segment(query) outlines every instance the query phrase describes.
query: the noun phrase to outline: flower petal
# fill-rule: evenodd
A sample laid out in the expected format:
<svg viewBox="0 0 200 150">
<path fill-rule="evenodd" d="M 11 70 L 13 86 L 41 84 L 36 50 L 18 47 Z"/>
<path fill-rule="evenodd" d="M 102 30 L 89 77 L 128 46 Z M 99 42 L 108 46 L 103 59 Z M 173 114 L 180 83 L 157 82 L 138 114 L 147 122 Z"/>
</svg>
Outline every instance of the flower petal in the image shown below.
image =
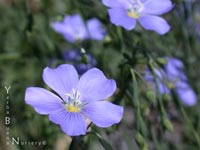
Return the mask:
<svg viewBox="0 0 200 150">
<path fill-rule="evenodd" d="M 110 18 L 111 22 L 117 26 L 121 26 L 128 30 L 130 30 L 134 28 L 135 28 L 136 22 L 136 20 L 135 19 L 128 16 L 126 10 L 122 8 L 112 8 L 108 10 L 108 11 Z"/>
<path fill-rule="evenodd" d="M 64 99 L 66 98 L 66 94 L 71 92 L 74 87 L 75 90 L 78 84 L 78 76 L 77 72 L 73 66 L 72 65 L 64 64 L 65 65 L 61 65 L 54 69 L 47 67 L 44 69 L 43 74 L 43 79 L 46 84 L 55 91 Z"/>
<path fill-rule="evenodd" d="M 55 31 L 61 34 L 63 34 L 67 32 L 67 29 L 65 25 L 61 22 L 53 22 L 52 25 L 51 25 L 54 30 Z"/>
<path fill-rule="evenodd" d="M 164 93 L 170 94 L 171 93 L 169 88 L 164 84 L 166 83 L 163 83 L 163 82 L 159 80 L 158 83 L 159 90 L 161 94 L 166 94 Z M 156 90 L 156 85 L 154 81 L 154 87 L 153 88 L 155 92 Z"/>
<path fill-rule="evenodd" d="M 82 109 L 82 112 L 96 125 L 100 127 L 108 127 L 114 124 L 119 123 L 122 118 L 123 114 L 123 107 L 116 105 L 106 101 L 96 101 L 98 102 L 94 102 L 86 104 Z"/>
<path fill-rule="evenodd" d="M 63 131 L 64 132 L 68 135 L 70 136 L 74 136 L 85 135 L 87 130 L 87 125 L 85 120 L 82 114 L 78 113 L 73 113 L 67 112 L 67 111 L 63 109 L 63 110 L 56 113 L 52 114 L 49 115 L 49 120 L 50 120 L 55 123 L 60 125 Z"/>
<path fill-rule="evenodd" d="M 92 19 L 91 19 L 87 21 L 87 25 L 90 36 L 91 39 L 98 40 L 103 40 L 104 37 L 106 33 L 105 29 L 102 28 L 102 24 L 101 23 L 98 19 L 94 18 Z"/>
<path fill-rule="evenodd" d="M 187 88 L 179 88 L 181 87 L 177 88 L 176 87 L 176 92 L 180 99 L 185 105 L 192 106 L 196 104 L 197 103 L 197 99 L 196 95 L 189 85 L 188 84 Z"/>
<path fill-rule="evenodd" d="M 41 114 L 49 114 L 54 112 L 62 108 L 63 106 L 62 101 L 59 97 L 54 94 L 50 92 L 45 89 L 37 87 L 30 87 L 26 89 L 25 98 L 25 102 L 33 107 L 34 107 L 35 111 Z"/>
<path fill-rule="evenodd" d="M 139 21 L 142 26 L 146 29 L 148 30 L 152 30 L 160 34 L 164 34 L 166 33 L 170 30 L 170 26 L 168 24 L 163 18 L 157 16 L 149 15 L 145 15 L 147 16 L 143 16 L 139 18 Z"/>
<path fill-rule="evenodd" d="M 73 41 L 74 43 L 76 39 L 74 37 L 74 33 L 72 29 L 71 30 L 71 25 L 68 23 L 72 22 L 70 20 L 71 17 L 69 16 L 65 16 L 62 22 L 60 22 L 56 21 L 52 23 L 52 27 L 54 30 L 55 31 L 58 33 L 63 35 L 66 40 L 73 43 Z"/>
<path fill-rule="evenodd" d="M 174 5 L 172 3 L 170 0 L 148 0 L 144 2 L 143 5 L 143 13 L 149 14 L 160 15 L 166 13 L 172 9 Z"/>
<path fill-rule="evenodd" d="M 130 2 L 127 0 L 102 0 L 103 4 L 107 6 L 112 8 L 117 7 L 122 7 L 127 8 L 128 6 L 129 4 L 130 6 Z"/>
<path fill-rule="evenodd" d="M 107 98 L 113 94 L 116 89 L 116 85 L 115 81 L 111 79 L 107 79 L 103 73 L 99 69 L 95 68 L 89 70 L 81 76 L 78 87 L 78 91 L 82 94 L 81 95 L 80 99 L 85 102 L 101 100 Z"/>
<path fill-rule="evenodd" d="M 80 15 L 78 14 L 73 14 L 75 15 L 71 15 L 69 21 L 67 22 L 65 21 L 68 26 L 69 26 L 69 30 L 73 33 L 71 33 L 72 35 L 75 39 L 76 40 L 83 40 L 88 38 L 88 33 L 84 23 Z"/>
<path fill-rule="evenodd" d="M 83 40 L 88 38 L 88 34 L 86 28 L 82 19 L 80 15 L 78 14 L 74 14 L 70 16 L 67 15 L 64 17 L 62 22 L 53 22 L 52 24 L 52 28 L 57 32 L 63 35 L 67 41 L 72 42 L 72 43 L 78 40 Z"/>
<path fill-rule="evenodd" d="M 181 79 L 185 79 L 186 81 L 186 77 L 183 72 L 183 64 L 179 59 L 173 58 L 168 57 L 167 60 L 168 61 L 166 65 L 165 64 L 165 69 L 167 73 L 167 74 L 170 78 L 171 80 L 179 78 L 179 80 Z"/>
</svg>

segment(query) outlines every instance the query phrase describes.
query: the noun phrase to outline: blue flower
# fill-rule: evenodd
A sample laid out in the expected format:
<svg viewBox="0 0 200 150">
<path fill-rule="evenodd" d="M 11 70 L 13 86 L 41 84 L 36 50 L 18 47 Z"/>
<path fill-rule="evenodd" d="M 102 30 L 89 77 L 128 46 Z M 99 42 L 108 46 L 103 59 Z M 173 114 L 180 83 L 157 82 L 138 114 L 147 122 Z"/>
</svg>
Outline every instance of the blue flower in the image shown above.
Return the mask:
<svg viewBox="0 0 200 150">
<path fill-rule="evenodd" d="M 93 18 L 87 21 L 87 26 L 90 38 L 94 40 L 103 40 L 106 34 L 106 30 L 102 28 L 102 24 L 97 18 Z"/>
<path fill-rule="evenodd" d="M 111 22 L 117 26 L 121 26 L 128 30 L 135 28 L 137 19 L 141 25 L 146 29 L 148 30 L 152 30 L 160 34 L 164 34 L 168 32 L 170 29 L 170 27 L 166 21 L 162 18 L 158 16 L 168 12 L 169 11 L 173 8 L 173 6 L 170 0 L 102 0 L 103 4 L 109 7 L 110 7 L 108 11 L 110 18 Z"/>
<path fill-rule="evenodd" d="M 66 15 L 63 20 L 64 21 L 58 22 L 53 22 L 52 25 L 53 29 L 57 32 L 63 35 L 66 40 L 73 43 L 73 42 L 77 41 L 81 40 L 80 41 L 88 38 L 88 33 L 86 28 L 85 27 L 84 23 L 82 19 L 79 14 L 73 14 L 75 15 L 68 16 Z"/>
<path fill-rule="evenodd" d="M 159 90 L 161 94 L 168 93 L 168 94 L 172 93 L 169 90 L 173 88 L 175 92 L 183 103 L 186 105 L 191 106 L 195 105 L 197 102 L 197 98 L 195 93 L 189 84 L 186 76 L 183 71 L 183 64 L 179 59 L 167 57 L 166 60 L 167 58 L 168 63 L 164 66 L 164 70 L 162 69 L 154 69 L 158 79 L 158 84 Z M 153 75 L 149 72 L 151 71 L 147 71 L 145 77 L 146 80 L 150 83 L 154 90 L 156 90 L 155 87 L 155 81 Z"/>
<path fill-rule="evenodd" d="M 79 14 L 75 14 L 70 16 L 66 15 L 63 20 L 64 21 L 57 22 L 57 21 L 52 23 L 52 28 L 57 32 L 64 36 L 65 39 L 70 42 L 73 43 L 77 41 L 81 41 L 89 39 L 96 40 L 103 40 L 105 36 L 106 32 L 105 29 L 102 28 L 102 24 L 101 23 L 98 19 L 94 18 L 91 19 L 86 22 L 86 25 Z"/>
<path fill-rule="evenodd" d="M 43 79 L 45 83 L 59 95 L 59 96 L 45 89 L 38 87 L 30 87 L 26 89 L 25 98 L 25 102 L 30 105 L 34 108 L 37 113 L 44 115 L 49 115 L 49 120 L 61 126 L 61 128 L 67 135 L 72 136 L 84 135 L 87 131 L 87 126 L 86 119 L 88 119 L 96 125 L 100 127 L 109 127 L 114 124 L 119 123 L 122 118 L 123 114 L 123 107 L 113 104 L 105 100 L 107 98 L 111 96 L 115 92 L 116 88 L 116 84 L 114 80 L 106 78 L 102 71 L 96 68 L 92 68 L 85 73 L 79 78 L 78 73 L 72 65 L 65 64 L 57 67 L 58 68 L 53 69 L 46 67 L 43 72 Z"/>
</svg>

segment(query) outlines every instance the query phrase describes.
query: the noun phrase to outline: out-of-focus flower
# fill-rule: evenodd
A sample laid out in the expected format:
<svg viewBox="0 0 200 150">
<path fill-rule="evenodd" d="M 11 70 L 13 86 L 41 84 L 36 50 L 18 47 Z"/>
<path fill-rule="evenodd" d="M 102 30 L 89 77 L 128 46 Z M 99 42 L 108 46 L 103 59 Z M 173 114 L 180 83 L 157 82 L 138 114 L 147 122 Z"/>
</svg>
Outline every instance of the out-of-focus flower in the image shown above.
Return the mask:
<svg viewBox="0 0 200 150">
<path fill-rule="evenodd" d="M 94 18 L 91 19 L 87 21 L 87 26 L 90 38 L 94 40 L 103 40 L 105 36 L 106 32 L 106 30 L 102 28 L 102 24 L 101 23 L 98 19 Z"/>
<path fill-rule="evenodd" d="M 71 136 L 75 136 L 82 135 L 86 134 L 87 126 L 86 119 L 88 119 L 96 125 L 100 127 L 108 127 L 114 124 L 119 123 L 122 118 L 123 114 L 123 107 L 113 104 L 110 102 L 104 100 L 109 97 L 113 94 L 116 89 L 116 85 L 115 81 L 111 79 L 107 79 L 103 73 L 99 69 L 95 68 L 89 70 L 80 77 L 80 80 L 76 69 L 71 65 L 65 64 L 57 67 L 58 68 L 53 69 L 46 67 L 43 72 L 43 79 L 45 83 L 59 95 L 58 96 L 47 90 L 42 88 L 36 87 L 30 87 L 26 89 L 25 98 L 25 102 L 30 105 L 40 114 L 49 115 L 49 120 L 55 123 L 60 125 L 62 129 L 67 135 Z"/>
<path fill-rule="evenodd" d="M 58 22 L 53 22 L 52 25 L 53 29 L 57 32 L 63 35 L 66 40 L 70 42 L 80 41 L 84 40 L 88 38 L 88 33 L 86 28 L 85 27 L 84 23 L 82 19 L 79 14 L 75 14 L 70 16 L 66 15 L 63 20 L 64 21 Z"/>
<path fill-rule="evenodd" d="M 87 21 L 86 26 L 84 23 L 80 15 L 79 14 L 75 14 L 70 16 L 66 15 L 63 20 L 64 21 L 57 22 L 57 21 L 52 23 L 52 28 L 57 32 L 63 35 L 66 40 L 72 43 L 78 41 L 82 41 L 88 39 L 99 40 L 103 40 L 104 37 L 106 33 L 105 29 L 102 28 L 102 24 L 101 23 L 98 19 L 94 18 L 91 19 Z"/>
<path fill-rule="evenodd" d="M 74 66 L 77 70 L 79 74 L 83 74 L 85 72 L 89 69 L 95 66 L 97 62 L 96 61 L 92 56 L 93 55 L 88 54 L 88 53 L 83 56 L 82 55 L 80 51 L 73 49 L 75 50 L 63 51 L 62 54 L 63 58 L 66 63 L 73 63 Z M 87 62 L 86 63 L 82 63 L 84 62 L 82 61 L 83 57 L 87 57 L 84 59 L 87 59 Z"/>
<path fill-rule="evenodd" d="M 162 18 L 156 15 L 161 15 L 168 12 L 169 11 L 173 8 L 173 3 L 169 0 L 102 0 L 103 4 L 111 8 L 108 11 L 110 18 L 111 22 L 117 26 L 121 26 L 128 30 L 135 28 L 136 24 L 136 20 L 138 20 L 141 25 L 146 29 L 148 30 L 152 30 L 160 34 L 164 34 L 168 32 L 170 29 L 170 27 L 166 21 Z"/>
<path fill-rule="evenodd" d="M 192 106 L 196 104 L 197 102 L 197 98 L 195 93 L 188 83 L 186 82 L 178 82 L 177 84 L 176 82 L 175 91 L 179 97 L 183 102 L 185 104 L 189 106 Z"/>
<path fill-rule="evenodd" d="M 183 63 L 179 60 L 175 58 L 166 57 L 168 58 L 166 58 L 168 62 L 164 67 L 164 71 L 163 69 L 154 69 L 158 79 L 158 84 L 159 90 L 161 94 L 167 93 L 170 94 L 170 89 L 174 89 L 174 90 L 179 97 L 185 105 L 191 106 L 196 104 L 197 102 L 197 98 L 195 93 L 189 84 L 186 76 L 183 71 Z M 154 77 L 153 76 L 150 72 L 151 71 L 147 71 L 145 78 L 151 85 L 154 90 L 156 90 Z"/>
<path fill-rule="evenodd" d="M 157 79 L 159 91 L 161 94 L 165 94 L 165 93 L 169 94 L 170 92 L 169 88 L 167 87 L 164 81 L 166 80 L 165 76 L 163 75 L 165 74 L 164 70 L 162 70 L 154 69 L 156 76 L 158 80 Z M 148 80 L 148 82 L 154 91 L 156 91 L 156 86 L 154 77 L 150 71 L 151 70 L 147 70 L 145 71 L 145 75 L 144 77 L 147 82 Z"/>
</svg>

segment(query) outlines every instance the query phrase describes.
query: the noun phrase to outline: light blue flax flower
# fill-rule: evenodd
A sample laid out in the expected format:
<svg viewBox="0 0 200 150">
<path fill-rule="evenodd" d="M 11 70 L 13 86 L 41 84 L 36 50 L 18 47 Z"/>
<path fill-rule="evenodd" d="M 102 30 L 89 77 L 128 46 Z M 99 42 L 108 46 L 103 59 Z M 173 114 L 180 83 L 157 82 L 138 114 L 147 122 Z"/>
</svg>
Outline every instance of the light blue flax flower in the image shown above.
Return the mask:
<svg viewBox="0 0 200 150">
<path fill-rule="evenodd" d="M 64 21 L 58 22 L 53 22 L 52 24 L 52 28 L 57 32 L 63 35 L 66 40 L 72 43 L 77 41 L 81 41 L 88 38 L 88 34 L 87 29 L 86 29 L 83 21 L 80 15 L 76 14 L 70 16 L 66 15 L 65 16 L 63 20 Z"/>
<path fill-rule="evenodd" d="M 109 97 L 113 94 L 116 89 L 116 85 L 115 81 L 111 79 L 107 79 L 103 73 L 99 69 L 95 68 L 90 69 L 79 78 L 78 74 L 75 68 L 71 65 L 67 64 L 63 64 L 54 69 L 46 67 L 43 72 L 43 79 L 46 84 L 57 93 L 57 95 L 45 89 L 38 87 L 30 87 L 26 89 L 25 98 L 25 102 L 30 105 L 40 114 L 49 115 L 49 120 L 55 123 L 60 125 L 63 132 L 70 136 L 75 136 L 82 135 L 86 134 L 87 128 L 86 118 L 88 119 L 96 125 L 100 127 L 108 127 L 114 124 L 119 123 L 122 118 L 123 114 L 123 107 L 113 104 L 110 102 L 104 100 Z"/>
<path fill-rule="evenodd" d="M 93 18 L 89 20 L 88 19 L 87 23 L 86 23 L 89 34 L 89 37 L 94 40 L 99 40 L 97 41 L 103 40 L 106 34 L 106 31 L 103 27 L 102 29 L 102 24 L 97 18 Z"/>
<path fill-rule="evenodd" d="M 136 24 L 136 20 L 138 20 L 141 25 L 147 30 L 152 30 L 160 34 L 164 34 L 168 32 L 170 29 L 170 27 L 166 21 L 162 18 L 158 16 L 168 12 L 169 11 L 173 8 L 173 5 L 170 0 L 102 0 L 103 4 L 111 8 L 108 11 L 110 18 L 111 22 L 117 26 L 121 26 L 128 30 L 135 28 Z"/>
<path fill-rule="evenodd" d="M 77 41 L 81 41 L 89 39 L 96 40 L 103 40 L 105 36 L 106 32 L 105 28 L 104 30 L 101 23 L 97 18 L 93 18 L 87 21 L 86 24 L 84 22 L 79 14 L 74 14 L 70 16 L 69 15 L 65 15 L 64 19 L 61 21 L 56 21 L 52 23 L 52 28 L 58 33 L 64 36 L 65 39 L 70 42 L 73 43 Z"/>
<path fill-rule="evenodd" d="M 166 58 L 168 62 L 165 66 L 164 64 L 164 69 L 159 69 L 155 68 L 154 70 L 157 77 L 159 91 L 161 94 L 168 93 L 166 94 L 171 94 L 171 89 L 174 89 L 174 91 L 183 103 L 188 106 L 192 106 L 196 104 L 197 102 L 197 98 L 195 93 L 190 85 L 189 86 L 188 80 L 186 76 L 183 71 L 184 66 L 182 62 L 179 59 L 167 57 Z M 149 82 L 153 89 L 153 90 L 157 91 L 156 90 L 155 80 L 152 74 L 148 69 L 145 76 L 145 79 Z"/>
</svg>

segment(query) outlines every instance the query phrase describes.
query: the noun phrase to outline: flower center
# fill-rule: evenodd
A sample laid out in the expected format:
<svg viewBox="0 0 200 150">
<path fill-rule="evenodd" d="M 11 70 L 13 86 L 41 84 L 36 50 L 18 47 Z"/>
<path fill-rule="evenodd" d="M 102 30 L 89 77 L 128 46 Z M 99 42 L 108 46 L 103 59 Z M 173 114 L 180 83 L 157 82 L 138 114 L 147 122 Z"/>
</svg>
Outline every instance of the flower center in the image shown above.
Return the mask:
<svg viewBox="0 0 200 150">
<path fill-rule="evenodd" d="M 83 36 L 80 30 L 76 30 L 74 35 L 74 39 L 78 41 L 80 40 L 80 42 L 83 38 Z"/>
<path fill-rule="evenodd" d="M 128 16 L 136 19 L 139 18 L 142 8 L 143 7 L 141 2 L 139 1 L 141 0 L 132 0 L 130 5 L 128 6 L 127 10 L 127 14 Z"/>
<path fill-rule="evenodd" d="M 68 96 L 68 100 L 65 105 L 65 106 L 67 110 L 67 111 L 72 112 L 79 112 L 81 109 L 82 104 L 80 100 L 80 93 L 74 89 L 72 89 L 72 93 L 70 93 L 72 94 L 68 93 L 65 95 Z"/>
<path fill-rule="evenodd" d="M 66 109 L 70 112 L 79 112 L 80 110 L 80 108 L 74 105 L 66 105 Z"/>
</svg>

